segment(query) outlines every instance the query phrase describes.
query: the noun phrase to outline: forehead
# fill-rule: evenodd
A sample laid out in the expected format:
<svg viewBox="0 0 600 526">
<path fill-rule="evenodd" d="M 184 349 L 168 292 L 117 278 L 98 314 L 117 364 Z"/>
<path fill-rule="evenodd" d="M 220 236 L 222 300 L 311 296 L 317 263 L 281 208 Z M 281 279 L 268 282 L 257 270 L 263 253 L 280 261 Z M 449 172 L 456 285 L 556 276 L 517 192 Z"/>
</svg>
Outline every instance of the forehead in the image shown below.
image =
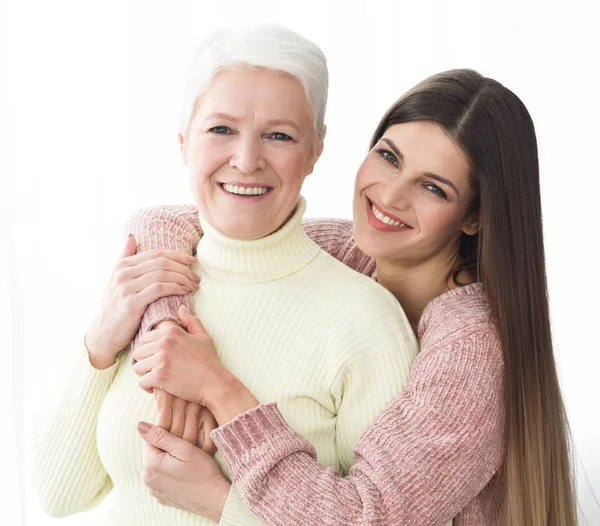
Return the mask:
<svg viewBox="0 0 600 526">
<path fill-rule="evenodd" d="M 443 129 L 440 125 L 429 121 L 414 121 L 390 126 L 382 136 L 393 141 L 400 150 L 404 158 L 405 167 L 412 170 L 425 173 L 433 173 L 451 179 L 454 183 L 467 184 L 470 168 L 468 158 L 462 150 Z"/>
<path fill-rule="evenodd" d="M 199 102 L 198 111 L 199 116 L 206 116 L 216 113 L 226 113 L 241 119 L 253 121 L 272 120 L 291 120 L 301 127 L 311 125 L 311 114 L 304 90 L 300 83 L 290 75 L 273 72 L 259 68 L 240 70 L 224 70 L 219 72 L 214 76 Z"/>
</svg>

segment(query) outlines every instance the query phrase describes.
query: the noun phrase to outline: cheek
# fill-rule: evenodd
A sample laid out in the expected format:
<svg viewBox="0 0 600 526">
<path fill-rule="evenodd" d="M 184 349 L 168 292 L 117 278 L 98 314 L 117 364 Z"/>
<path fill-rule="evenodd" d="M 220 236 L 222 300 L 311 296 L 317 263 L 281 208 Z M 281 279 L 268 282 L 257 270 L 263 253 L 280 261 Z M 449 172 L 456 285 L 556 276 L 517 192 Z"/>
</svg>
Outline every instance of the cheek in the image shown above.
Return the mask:
<svg viewBox="0 0 600 526">
<path fill-rule="evenodd" d="M 433 239 L 441 239 L 445 240 L 459 233 L 461 223 L 460 218 L 453 206 L 433 202 L 424 199 L 418 206 L 416 211 L 419 224 L 422 233 Z"/>
<path fill-rule="evenodd" d="M 271 153 L 269 163 L 278 176 L 282 183 L 297 185 L 302 185 L 306 173 L 306 169 L 308 160 L 308 156 L 306 151 L 302 149 L 291 149 L 286 151 L 282 150 Z"/>
<path fill-rule="evenodd" d="M 369 155 L 364 160 L 358 170 L 355 182 L 355 193 L 358 195 L 368 187 L 376 182 L 376 176 L 377 172 L 376 165 L 376 161 Z"/>
<path fill-rule="evenodd" d="M 188 162 L 188 168 L 192 177 L 199 180 L 206 179 L 210 177 L 214 172 L 227 163 L 229 158 L 226 145 L 216 144 L 210 141 L 197 141 L 188 152 L 187 158 Z"/>
</svg>

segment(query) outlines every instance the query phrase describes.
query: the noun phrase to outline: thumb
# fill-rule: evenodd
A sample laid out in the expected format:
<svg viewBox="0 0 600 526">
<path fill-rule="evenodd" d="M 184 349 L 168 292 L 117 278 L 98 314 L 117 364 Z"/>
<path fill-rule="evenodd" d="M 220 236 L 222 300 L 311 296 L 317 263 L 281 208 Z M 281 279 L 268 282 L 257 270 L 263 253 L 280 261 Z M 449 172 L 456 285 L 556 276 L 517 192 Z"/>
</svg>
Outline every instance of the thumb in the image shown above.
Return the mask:
<svg viewBox="0 0 600 526">
<path fill-rule="evenodd" d="M 188 308 L 184 305 L 181 305 L 178 311 L 178 315 L 182 325 L 187 331 L 189 333 L 198 336 L 208 335 L 200 320 L 196 317 L 191 314 Z"/>
<path fill-rule="evenodd" d="M 186 446 L 190 444 L 186 441 L 177 437 L 164 429 L 145 422 L 139 422 L 138 427 L 138 432 L 144 441 L 155 448 L 163 451 L 180 460 L 184 460 L 185 456 Z"/>
<path fill-rule="evenodd" d="M 137 243 L 133 234 L 129 233 L 126 244 L 121 256 L 121 259 L 131 256 L 135 255 L 137 251 Z"/>
</svg>

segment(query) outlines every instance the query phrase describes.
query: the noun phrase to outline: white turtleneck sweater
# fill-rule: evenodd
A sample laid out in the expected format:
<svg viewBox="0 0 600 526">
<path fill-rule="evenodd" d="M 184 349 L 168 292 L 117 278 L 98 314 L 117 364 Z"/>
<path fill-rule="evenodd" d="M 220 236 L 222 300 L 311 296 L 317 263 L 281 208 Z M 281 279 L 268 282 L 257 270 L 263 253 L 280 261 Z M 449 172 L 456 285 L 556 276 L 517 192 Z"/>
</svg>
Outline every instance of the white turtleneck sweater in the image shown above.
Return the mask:
<svg viewBox="0 0 600 526">
<path fill-rule="evenodd" d="M 280 230 L 260 240 L 242 241 L 225 238 L 200 217 L 204 235 L 197 248 L 198 264 L 195 269 L 202 281 L 194 299 L 195 312 L 214 341 L 222 362 L 263 402 L 276 401 L 286 421 L 315 446 L 319 462 L 345 474 L 353 461 L 353 447 L 366 428 L 402 388 L 408 378 L 410 366 L 417 353 L 417 342 L 404 313 L 393 296 L 372 280 L 353 271 L 317 247 L 306 235 L 300 222 L 306 205 L 302 197 L 292 218 Z M 139 388 L 128 351 L 123 352 L 114 366 L 101 372 L 91 367 L 84 350 L 61 400 L 36 439 L 38 489 L 43 506 L 51 515 L 62 516 L 92 508 L 109 493 L 109 517 L 117 526 L 201 526 L 213 524 L 210 520 L 178 509 L 163 506 L 151 497 L 142 482 L 141 440 L 135 428 L 140 420 L 156 421 L 154 398 Z M 228 525 L 265 524 L 255 517 L 232 489 L 219 524 Z M 226 469 L 219 452 L 215 459 Z"/>
</svg>

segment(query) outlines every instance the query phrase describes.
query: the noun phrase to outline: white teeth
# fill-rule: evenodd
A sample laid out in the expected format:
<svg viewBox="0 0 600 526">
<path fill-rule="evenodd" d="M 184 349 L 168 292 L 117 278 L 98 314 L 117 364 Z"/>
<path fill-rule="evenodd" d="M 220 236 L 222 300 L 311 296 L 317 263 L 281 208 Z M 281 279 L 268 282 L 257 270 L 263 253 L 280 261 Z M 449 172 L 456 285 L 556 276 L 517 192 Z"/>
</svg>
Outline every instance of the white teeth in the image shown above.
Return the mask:
<svg viewBox="0 0 600 526">
<path fill-rule="evenodd" d="M 407 225 L 400 222 L 392 219 L 387 216 L 386 216 L 373 205 L 372 204 L 372 209 L 373 213 L 377 219 L 386 224 L 398 227 L 402 227 L 406 228 L 408 226 Z"/>
<path fill-rule="evenodd" d="M 222 184 L 223 188 L 229 193 L 240 195 L 263 195 L 269 191 L 269 187 L 245 187 L 228 184 Z"/>
</svg>

